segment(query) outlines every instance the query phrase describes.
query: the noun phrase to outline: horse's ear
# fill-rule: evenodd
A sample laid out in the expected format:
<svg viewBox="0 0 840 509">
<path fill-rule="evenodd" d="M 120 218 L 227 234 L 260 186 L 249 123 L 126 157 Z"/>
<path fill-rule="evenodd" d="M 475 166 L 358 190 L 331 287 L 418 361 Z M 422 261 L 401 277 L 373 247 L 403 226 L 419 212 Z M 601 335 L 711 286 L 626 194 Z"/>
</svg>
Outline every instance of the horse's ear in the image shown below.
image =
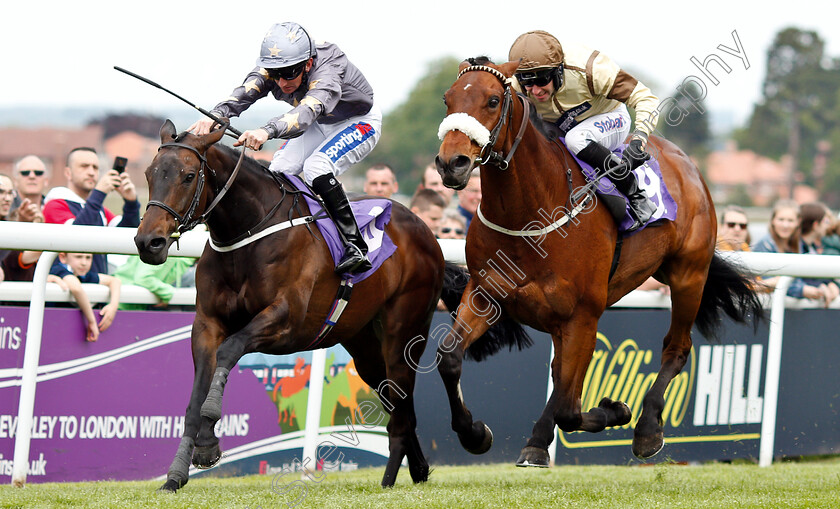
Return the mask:
<svg viewBox="0 0 840 509">
<path fill-rule="evenodd" d="M 465 60 L 465 61 L 462 62 L 459 67 L 459 73 L 465 69 L 465 68 L 470 66 L 471 65 L 470 62 Z"/>
<path fill-rule="evenodd" d="M 513 76 L 517 69 L 519 65 L 520 60 L 508 62 L 499 66 L 499 69 L 505 76 L 509 77 Z"/>
<path fill-rule="evenodd" d="M 171 142 L 175 138 L 176 134 L 176 128 L 171 120 L 167 119 L 162 126 L 160 130 L 161 143 L 166 143 Z"/>
<path fill-rule="evenodd" d="M 215 130 L 214 130 L 207 134 L 200 137 L 199 139 L 200 147 L 200 151 L 204 152 L 211 146 L 219 141 L 224 135 L 226 131 L 226 127 L 221 127 Z"/>
</svg>

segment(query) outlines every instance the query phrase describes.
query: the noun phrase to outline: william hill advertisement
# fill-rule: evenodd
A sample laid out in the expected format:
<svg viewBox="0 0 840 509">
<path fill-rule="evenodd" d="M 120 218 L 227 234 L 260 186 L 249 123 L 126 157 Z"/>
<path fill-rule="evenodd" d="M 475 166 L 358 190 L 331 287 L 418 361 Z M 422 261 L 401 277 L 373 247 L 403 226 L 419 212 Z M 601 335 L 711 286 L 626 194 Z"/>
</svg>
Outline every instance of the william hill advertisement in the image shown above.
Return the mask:
<svg viewBox="0 0 840 509">
<path fill-rule="evenodd" d="M 680 444 L 681 449 L 691 448 L 693 444 L 704 444 L 704 449 L 709 450 L 713 442 L 722 455 L 757 456 L 763 399 L 760 395 L 765 346 L 761 344 L 715 345 L 701 344 L 694 346 L 684 369 L 671 382 L 665 394 L 665 406 L 661 417 L 666 429 L 670 431 L 666 439 L 667 444 Z M 626 434 L 617 431 L 610 433 L 610 438 L 588 433 L 558 433 L 563 449 L 588 449 L 610 447 L 629 447 L 632 441 L 632 431 L 641 414 L 643 398 L 656 379 L 659 367 L 659 357 L 649 345 L 641 346 L 636 339 L 626 338 L 615 344 L 599 332 L 597 348 L 586 375 L 581 408 L 593 408 L 604 397 L 625 402 L 631 409 L 633 416 L 631 422 L 621 428 Z"/>
<path fill-rule="evenodd" d="M 766 380 L 768 323 L 761 324 L 758 330 L 724 321 L 717 341 L 709 341 L 694 330 L 693 347 L 684 368 L 668 385 L 662 419 L 666 441 L 662 451 L 647 462 L 723 460 L 758 457 L 764 406 L 764 385 Z M 473 456 L 463 450 L 449 427 L 449 408 L 437 373 L 418 375 L 418 429 L 425 452 L 440 463 L 514 462 L 530 436 L 534 423 L 544 408 L 549 389 L 550 335 L 529 330 L 536 345 L 523 352 L 502 352 L 482 363 L 464 362 L 461 383 L 465 401 L 475 420 L 484 421 L 494 432 L 493 448 L 482 456 Z M 556 433 L 556 464 L 624 464 L 641 462 L 632 455 L 631 446 L 634 427 L 640 416 L 643 398 L 658 376 L 664 339 L 670 323 L 669 310 L 624 309 L 607 311 L 599 322 L 596 349 L 585 376 L 581 407 L 586 410 L 596 406 L 603 397 L 625 401 L 634 416 L 629 424 L 597 433 Z M 838 374 L 840 367 L 840 349 L 829 347 L 836 335 L 837 310 L 787 310 L 785 321 L 774 457 L 840 453 L 840 415 Z M 428 345 L 425 356 L 433 355 L 434 346 Z"/>
</svg>

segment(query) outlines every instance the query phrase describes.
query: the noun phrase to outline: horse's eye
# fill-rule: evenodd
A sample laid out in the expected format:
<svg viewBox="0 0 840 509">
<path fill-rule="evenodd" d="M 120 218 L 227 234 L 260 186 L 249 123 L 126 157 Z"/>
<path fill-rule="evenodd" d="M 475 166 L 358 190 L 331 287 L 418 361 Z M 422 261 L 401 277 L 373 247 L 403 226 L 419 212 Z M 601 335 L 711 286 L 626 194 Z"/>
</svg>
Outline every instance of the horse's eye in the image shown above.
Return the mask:
<svg viewBox="0 0 840 509">
<path fill-rule="evenodd" d="M 193 172 L 187 174 L 184 180 L 185 183 L 189 183 L 193 181 L 195 177 L 195 173 Z"/>
<path fill-rule="evenodd" d="M 488 103 L 488 107 L 492 108 L 496 108 L 499 104 L 500 100 L 498 96 L 493 96 L 489 99 Z"/>
<path fill-rule="evenodd" d="M 444 96 L 446 95 L 442 96 L 442 98 L 444 105 L 448 104 L 446 102 L 446 96 Z"/>
</svg>

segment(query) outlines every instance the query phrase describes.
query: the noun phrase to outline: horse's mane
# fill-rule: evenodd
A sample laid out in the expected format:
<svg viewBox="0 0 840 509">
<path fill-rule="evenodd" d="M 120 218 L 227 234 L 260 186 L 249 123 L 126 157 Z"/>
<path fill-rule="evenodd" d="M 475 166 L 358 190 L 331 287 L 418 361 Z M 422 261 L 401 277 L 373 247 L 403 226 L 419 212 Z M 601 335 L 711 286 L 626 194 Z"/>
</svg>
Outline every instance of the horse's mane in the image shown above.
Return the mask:
<svg viewBox="0 0 840 509">
<path fill-rule="evenodd" d="M 257 173 L 263 173 L 271 178 L 280 188 L 284 188 L 288 190 L 292 190 L 296 189 L 289 179 L 281 172 L 274 172 L 270 170 L 267 162 L 256 159 L 246 154 L 243 160 L 243 164 L 247 169 L 252 169 Z M 239 150 L 230 146 L 218 143 L 214 147 L 220 150 L 228 156 L 236 160 L 240 155 Z"/>
<path fill-rule="evenodd" d="M 266 172 L 273 174 L 268 168 L 268 165 L 263 161 L 251 157 L 246 154 L 246 156 L 243 161 L 243 164 L 247 164 L 251 167 L 260 168 Z M 220 143 L 218 143 L 213 146 L 220 149 L 228 156 L 238 159 L 240 154 L 236 148 Z M 174 142 L 180 143 L 191 133 L 188 131 L 184 131 L 174 136 Z"/>
<path fill-rule="evenodd" d="M 262 168 L 265 171 L 271 173 L 266 162 L 264 161 L 258 160 L 246 154 L 242 164 L 248 163 L 250 166 Z M 240 155 L 240 151 L 233 147 L 219 143 L 215 145 L 215 147 L 223 152 L 228 156 L 238 159 Z"/>
<path fill-rule="evenodd" d="M 534 104 L 529 101 L 527 103 L 530 109 L 532 123 L 539 132 L 549 141 L 554 141 L 561 137 L 561 131 L 555 124 L 543 119 L 537 112 Z"/>
<path fill-rule="evenodd" d="M 245 154 L 242 164 L 242 169 L 252 171 L 253 173 L 262 174 L 271 179 L 278 187 L 284 196 L 277 203 L 278 207 L 287 195 L 292 195 L 293 199 L 292 204 L 288 211 L 289 220 L 295 210 L 300 216 L 304 215 L 304 211 L 300 207 L 302 201 L 301 197 L 304 193 L 317 201 L 317 199 L 308 192 L 299 190 L 284 173 L 271 171 L 267 162 L 256 159 Z M 241 153 L 239 149 L 219 143 L 212 145 L 226 156 L 235 161 L 239 159 Z M 312 235 L 311 226 L 307 223 L 306 227 Z"/>
<path fill-rule="evenodd" d="M 476 57 L 465 59 L 471 65 L 486 65 L 491 64 L 495 65 L 493 61 L 488 57 L 484 55 L 481 55 Z"/>
</svg>

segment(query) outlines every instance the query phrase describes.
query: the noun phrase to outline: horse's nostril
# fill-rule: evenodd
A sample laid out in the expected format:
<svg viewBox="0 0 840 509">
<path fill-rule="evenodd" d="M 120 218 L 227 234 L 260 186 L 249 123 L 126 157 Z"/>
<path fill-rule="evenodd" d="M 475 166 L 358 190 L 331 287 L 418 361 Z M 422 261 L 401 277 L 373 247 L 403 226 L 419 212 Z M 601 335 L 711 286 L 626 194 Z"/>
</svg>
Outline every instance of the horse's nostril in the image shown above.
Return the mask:
<svg viewBox="0 0 840 509">
<path fill-rule="evenodd" d="M 156 237 L 149 242 L 149 247 L 151 250 L 158 251 L 164 248 L 166 244 L 166 240 L 162 237 Z"/>
<path fill-rule="evenodd" d="M 459 170 L 457 171 L 468 169 L 471 163 L 470 158 L 465 155 L 459 155 L 454 157 L 451 162 L 451 167 L 455 170 Z"/>
<path fill-rule="evenodd" d="M 435 157 L 435 165 L 437 170 L 440 171 L 444 171 L 447 169 L 444 162 L 442 160 L 439 155 Z"/>
</svg>

